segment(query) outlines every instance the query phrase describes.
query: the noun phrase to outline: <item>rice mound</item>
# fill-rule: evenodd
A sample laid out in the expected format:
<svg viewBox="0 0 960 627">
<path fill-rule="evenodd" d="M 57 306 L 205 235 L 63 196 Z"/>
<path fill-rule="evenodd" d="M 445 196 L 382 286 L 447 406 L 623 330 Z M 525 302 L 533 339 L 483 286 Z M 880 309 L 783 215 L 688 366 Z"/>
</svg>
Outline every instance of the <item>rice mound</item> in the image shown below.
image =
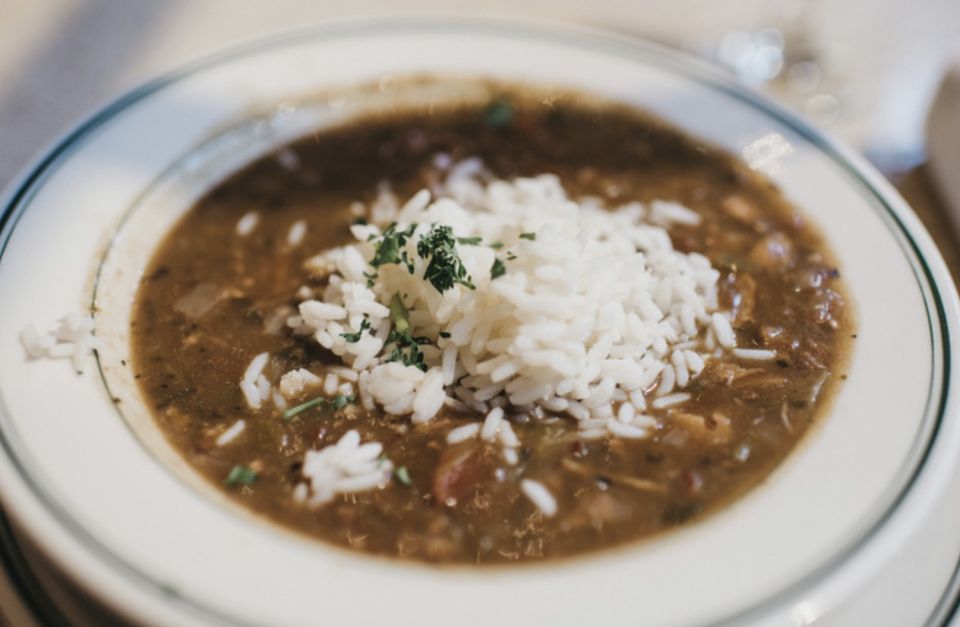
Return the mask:
<svg viewBox="0 0 960 627">
<path fill-rule="evenodd" d="M 717 272 L 704 255 L 675 251 L 667 228 L 674 224 L 697 225 L 700 215 L 675 203 L 656 201 L 647 205 L 634 202 L 610 209 L 594 198 L 571 199 L 554 174 L 506 181 L 492 178 L 477 159 L 455 164 L 442 184 L 417 193 L 401 207 L 387 188 L 365 212 L 367 222 L 350 227 L 357 242 L 323 252 L 307 261 L 308 270 L 328 280 L 319 297 L 299 303 L 299 313 L 286 321 L 296 334 L 309 335 L 358 373 L 358 390 L 363 406 L 410 417 L 415 424 L 431 420 L 444 405 L 477 412 L 480 421 L 494 407 L 504 407 L 512 417 L 565 413 L 577 420 L 584 434 L 644 438 L 655 423 L 647 413 L 649 396 L 664 397 L 658 408 L 683 403 L 688 396 L 681 392 L 703 369 L 708 357 L 735 346 L 728 313 L 718 311 Z M 449 227 L 457 240 L 455 250 L 468 277 L 441 292 L 426 276 L 431 258 L 418 255 L 418 243 L 439 225 Z M 390 228 L 410 234 L 400 248 L 405 262 L 371 266 Z M 400 324 L 416 340 L 422 363 L 413 364 L 397 358 L 394 333 Z M 397 319 L 398 299 L 403 320 Z"/>
</svg>

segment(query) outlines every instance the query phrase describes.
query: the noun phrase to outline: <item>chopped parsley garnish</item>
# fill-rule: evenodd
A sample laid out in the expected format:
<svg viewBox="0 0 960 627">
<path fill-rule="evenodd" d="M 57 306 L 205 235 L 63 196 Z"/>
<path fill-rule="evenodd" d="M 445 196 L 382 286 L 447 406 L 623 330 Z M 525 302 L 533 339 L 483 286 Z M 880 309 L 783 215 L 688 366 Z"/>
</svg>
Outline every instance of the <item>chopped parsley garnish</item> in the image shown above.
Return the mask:
<svg viewBox="0 0 960 627">
<path fill-rule="evenodd" d="M 478 236 L 472 237 L 460 237 L 456 238 L 458 244 L 465 245 L 472 245 L 476 246 L 481 244 L 482 238 Z"/>
<path fill-rule="evenodd" d="M 450 338 L 451 334 L 448 332 L 444 331 L 440 331 L 438 334 L 440 338 Z"/>
<path fill-rule="evenodd" d="M 429 259 L 424 275 L 424 279 L 430 282 L 438 292 L 442 293 L 450 289 L 456 284 L 460 284 L 471 289 L 475 288 L 456 250 L 456 240 L 453 235 L 451 227 L 444 225 L 434 225 L 429 232 L 421 237 L 417 245 L 417 254 L 423 259 Z"/>
<path fill-rule="evenodd" d="M 532 241 L 536 240 L 536 233 L 530 232 L 525 232 L 527 233 L 522 233 L 518 236 L 522 239 L 524 239 Z"/>
<path fill-rule="evenodd" d="M 406 467 L 405 466 L 401 466 L 394 469 L 393 474 L 397 481 L 402 484 L 406 486 L 412 486 L 412 480 Z"/>
<path fill-rule="evenodd" d="M 510 261 L 514 260 L 518 257 L 512 252 L 508 251 L 507 256 L 507 260 Z"/>
<path fill-rule="evenodd" d="M 497 250 L 502 249 L 504 245 L 502 241 L 497 241 L 490 244 L 490 248 Z"/>
<path fill-rule="evenodd" d="M 406 366 L 414 366 L 426 372 L 428 368 L 424 362 L 424 357 L 419 348 L 420 345 L 429 344 L 430 342 L 429 338 L 423 337 L 415 337 L 403 332 L 392 329 L 386 341 L 385 346 L 393 344 L 394 346 L 391 352 L 385 360 L 387 362 L 397 361 Z"/>
<path fill-rule="evenodd" d="M 356 217 L 352 222 L 353 225 L 367 225 L 368 221 L 363 217 Z"/>
<path fill-rule="evenodd" d="M 413 233 L 417 228 L 417 224 L 412 224 L 402 231 L 397 231 L 397 223 L 395 222 L 384 230 L 381 236 L 373 240 L 380 240 L 375 244 L 376 249 L 370 262 L 371 267 L 378 268 L 383 265 L 393 263 L 404 264 L 409 272 L 413 275 L 413 263 L 407 255 L 407 251 L 403 250 Z M 365 274 L 368 283 L 372 283 L 377 277 L 376 273 L 371 274 Z"/>
<path fill-rule="evenodd" d="M 389 304 L 390 315 L 395 330 L 402 334 L 407 332 L 410 328 L 409 315 L 407 310 L 403 303 L 399 293 L 395 293 Z"/>
<path fill-rule="evenodd" d="M 364 318 L 361 323 L 359 330 L 355 332 L 340 333 L 340 336 L 344 338 L 347 343 L 355 343 L 359 341 L 364 331 L 371 328 L 370 321 L 366 318 Z"/>
<path fill-rule="evenodd" d="M 333 408 L 337 410 L 341 409 L 347 405 L 353 403 L 357 399 L 352 395 L 348 396 L 342 395 L 338 395 L 333 398 L 332 403 Z"/>
<path fill-rule="evenodd" d="M 318 397 L 286 410 L 283 413 L 283 419 L 288 420 L 301 413 L 314 407 L 322 405 L 327 400 L 322 397 Z"/>
<path fill-rule="evenodd" d="M 484 123 L 493 128 L 504 128 L 510 125 L 514 117 L 514 108 L 510 102 L 502 99 L 491 102 L 485 109 L 483 113 Z"/>
<path fill-rule="evenodd" d="M 495 258 L 490 270 L 492 280 L 498 278 L 506 273 L 506 268 L 504 263 L 499 258 Z"/>
<path fill-rule="evenodd" d="M 258 475 L 255 471 L 245 466 L 239 465 L 235 465 L 231 470 L 225 480 L 226 485 L 231 486 L 252 485 L 256 480 Z"/>
</svg>

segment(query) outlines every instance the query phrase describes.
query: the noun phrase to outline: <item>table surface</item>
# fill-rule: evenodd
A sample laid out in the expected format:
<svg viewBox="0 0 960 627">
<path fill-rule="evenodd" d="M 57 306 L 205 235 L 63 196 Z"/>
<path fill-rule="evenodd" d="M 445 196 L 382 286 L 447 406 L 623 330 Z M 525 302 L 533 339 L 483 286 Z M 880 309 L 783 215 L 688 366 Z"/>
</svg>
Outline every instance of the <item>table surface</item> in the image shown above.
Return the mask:
<svg viewBox="0 0 960 627">
<path fill-rule="evenodd" d="M 331 17 L 375 14 L 397 10 L 395 0 L 272 0 L 268 3 L 233 0 L 154 0 L 145 3 L 122 0 L 3 0 L 0 4 L 0 138 L 0 186 L 8 182 L 45 146 L 80 118 L 135 85 L 196 58 L 253 37 L 297 27 Z M 817 13 L 809 16 L 832 48 L 845 46 L 852 95 L 846 96 L 844 115 L 830 130 L 856 147 L 880 156 L 914 151 L 919 143 L 926 103 L 946 51 L 960 36 L 960 2 L 945 0 L 819 0 Z M 508 0 L 406 0 L 403 9 L 537 16 L 611 26 L 691 49 L 716 41 L 731 29 L 752 29 L 784 19 L 773 8 L 791 3 L 752 0 L 706 3 L 701 0 L 636 0 L 632 3 L 610 0 L 583 3 L 578 0 L 532 0 L 523 4 Z M 953 228 L 922 166 L 886 172 L 926 225 L 950 267 L 955 281 L 960 280 L 960 247 Z M 0 568 L 0 627 L 21 626 L 26 619 L 13 599 L 11 586 Z M 895 81 L 907 80 L 912 89 L 889 89 Z M 888 26 L 895 15 L 896 30 Z"/>
</svg>

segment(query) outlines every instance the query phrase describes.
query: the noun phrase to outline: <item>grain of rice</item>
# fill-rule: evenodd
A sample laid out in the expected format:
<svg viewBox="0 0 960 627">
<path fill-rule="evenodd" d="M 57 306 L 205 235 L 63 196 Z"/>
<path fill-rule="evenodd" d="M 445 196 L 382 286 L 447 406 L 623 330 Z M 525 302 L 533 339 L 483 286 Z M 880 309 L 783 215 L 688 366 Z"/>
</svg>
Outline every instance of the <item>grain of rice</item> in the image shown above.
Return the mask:
<svg viewBox="0 0 960 627">
<path fill-rule="evenodd" d="M 771 349 L 758 349 L 734 348 L 732 351 L 733 356 L 741 359 L 759 361 L 768 361 L 776 358 L 777 352 Z"/>
<path fill-rule="evenodd" d="M 655 409 L 666 409 L 678 406 L 683 404 L 690 400 L 691 396 L 689 393 L 676 393 L 656 398 L 652 401 L 652 407 Z"/>
<path fill-rule="evenodd" d="M 457 399 L 450 397 L 446 397 L 444 401 L 444 406 L 459 412 L 466 413 L 470 412 L 470 407 L 461 401 Z"/>
<path fill-rule="evenodd" d="M 463 442 L 476 436 L 480 431 L 480 423 L 470 423 L 456 428 L 448 432 L 446 439 L 448 444 L 452 445 Z"/>
<path fill-rule="evenodd" d="M 582 420 L 588 419 L 590 414 L 589 410 L 580 403 L 576 401 L 569 401 L 565 412 L 575 419 L 583 421 Z"/>
<path fill-rule="evenodd" d="M 493 441 L 496 437 L 504 416 L 504 411 L 501 407 L 496 407 L 487 414 L 484 420 L 482 428 L 480 432 L 480 438 L 485 441 Z"/>
<path fill-rule="evenodd" d="M 292 224 L 287 236 L 287 244 L 292 247 L 300 246 L 307 232 L 307 224 L 305 220 L 298 220 Z"/>
<path fill-rule="evenodd" d="M 255 384 L 257 387 L 258 393 L 261 400 L 265 400 L 270 397 L 271 386 L 270 382 L 266 378 L 265 376 L 261 374 L 257 378 Z"/>
<path fill-rule="evenodd" d="M 643 394 L 642 390 L 636 390 L 631 392 L 629 396 L 629 400 L 636 410 L 641 411 L 645 410 L 647 406 L 645 395 Z"/>
<path fill-rule="evenodd" d="M 676 374 L 675 370 L 671 367 L 665 367 L 661 373 L 660 383 L 658 384 L 656 392 L 657 396 L 666 396 L 673 392 L 674 388 L 675 388 Z"/>
<path fill-rule="evenodd" d="M 218 436 L 215 442 L 218 447 L 221 447 L 233 441 L 244 431 L 246 424 L 244 420 L 240 419 L 235 422 Z"/>
<path fill-rule="evenodd" d="M 248 237 L 255 229 L 259 222 L 259 213 L 252 211 L 245 214 L 238 222 L 236 226 L 236 233 L 242 237 Z"/>
<path fill-rule="evenodd" d="M 685 358 L 685 361 L 690 371 L 693 375 L 697 375 L 701 373 L 705 367 L 705 363 L 703 359 L 699 354 L 692 350 L 684 349 L 683 353 Z"/>
<path fill-rule="evenodd" d="M 647 437 L 648 433 L 647 430 L 637 426 L 626 424 L 618 420 L 613 419 L 609 419 L 606 426 L 612 434 L 620 437 L 632 439 L 639 439 Z"/>
<path fill-rule="evenodd" d="M 244 396 L 246 402 L 250 408 L 256 410 L 260 409 L 262 401 L 258 388 L 255 383 L 243 379 L 240 383 L 240 388 Z"/>
<path fill-rule="evenodd" d="M 509 448 L 518 448 L 521 444 L 521 442 L 515 433 L 510 423 L 503 420 L 499 426 L 499 430 L 497 436 L 502 445 Z"/>
<path fill-rule="evenodd" d="M 269 353 L 264 352 L 259 354 L 253 358 L 245 371 L 243 375 L 242 380 L 247 382 L 254 383 L 262 374 L 269 358 Z"/>
<path fill-rule="evenodd" d="M 529 479 L 523 479 L 520 483 L 520 488 L 524 495 L 547 517 L 553 517 L 557 512 L 558 507 L 556 500 L 546 487 L 542 483 Z"/>
<path fill-rule="evenodd" d="M 711 318 L 712 326 L 717 341 L 723 348 L 734 348 L 736 339 L 734 332 L 727 317 L 720 313 L 714 313 Z"/>
<path fill-rule="evenodd" d="M 578 435 L 581 439 L 588 440 L 595 440 L 607 438 L 611 433 L 605 428 L 601 428 L 599 429 L 588 429 L 580 431 Z"/>
</svg>

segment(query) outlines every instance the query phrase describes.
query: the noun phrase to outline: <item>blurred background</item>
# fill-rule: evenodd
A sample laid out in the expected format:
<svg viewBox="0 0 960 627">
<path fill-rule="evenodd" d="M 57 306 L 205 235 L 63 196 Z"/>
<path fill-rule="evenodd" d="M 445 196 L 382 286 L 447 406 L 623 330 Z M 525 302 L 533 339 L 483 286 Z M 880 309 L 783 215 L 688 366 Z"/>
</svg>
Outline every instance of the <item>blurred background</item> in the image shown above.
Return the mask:
<svg viewBox="0 0 960 627">
<path fill-rule="evenodd" d="M 960 48 L 960 2 L 953 0 L 597 0 L 402 0 L 41 0 L 2 0 L 0 12 L 0 182 L 6 183 L 30 158 L 79 117 L 138 84 L 199 57 L 243 41 L 333 18 L 424 11 L 545 17 L 606 27 L 652 39 L 716 61 L 749 85 L 768 92 L 863 151 L 886 170 L 904 170 L 923 160 L 923 125 L 934 91 L 949 60 Z"/>
</svg>

